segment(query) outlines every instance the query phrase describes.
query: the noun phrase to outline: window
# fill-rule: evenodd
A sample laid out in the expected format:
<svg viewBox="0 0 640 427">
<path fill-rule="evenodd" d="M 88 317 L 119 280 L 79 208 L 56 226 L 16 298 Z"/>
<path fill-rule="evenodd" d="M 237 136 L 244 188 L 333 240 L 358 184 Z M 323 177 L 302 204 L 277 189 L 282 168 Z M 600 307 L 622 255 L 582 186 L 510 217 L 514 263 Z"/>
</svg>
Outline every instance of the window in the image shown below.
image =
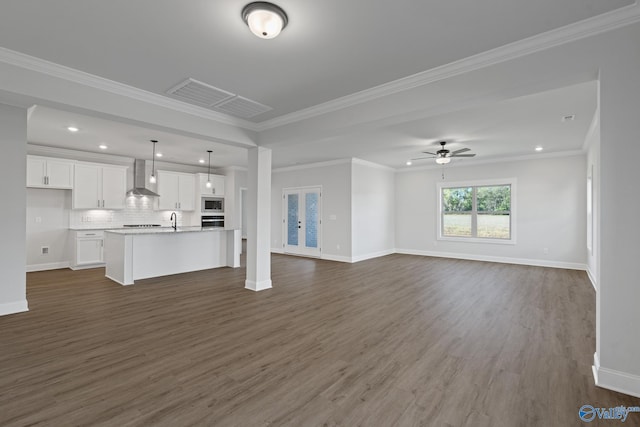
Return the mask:
<svg viewBox="0 0 640 427">
<path fill-rule="evenodd" d="M 448 240 L 505 243 L 515 243 L 514 220 L 514 203 L 515 179 L 497 181 L 486 181 L 470 183 L 438 183 L 439 205 L 439 239 Z"/>
</svg>

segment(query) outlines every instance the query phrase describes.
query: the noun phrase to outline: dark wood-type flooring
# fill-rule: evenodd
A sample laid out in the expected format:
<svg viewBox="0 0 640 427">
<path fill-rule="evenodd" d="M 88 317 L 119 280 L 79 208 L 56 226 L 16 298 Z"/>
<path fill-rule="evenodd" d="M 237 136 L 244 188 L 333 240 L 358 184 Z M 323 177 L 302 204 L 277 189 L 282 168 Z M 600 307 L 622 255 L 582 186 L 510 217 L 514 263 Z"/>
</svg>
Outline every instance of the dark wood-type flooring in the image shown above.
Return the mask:
<svg viewBox="0 0 640 427">
<path fill-rule="evenodd" d="M 80 271 L 60 270 L 27 274 L 30 312 L 0 317 L 0 426 L 322 426 L 581 426 L 577 411 L 583 403 L 601 407 L 640 406 L 640 399 L 594 387 L 591 368 L 595 342 L 595 294 L 585 273 L 577 271 L 402 255 L 393 255 L 353 264 L 275 255 L 271 258 L 274 289 L 256 293 L 244 289 L 245 270 L 225 268 L 140 281 L 126 288 L 105 279 L 103 268 Z M 630 413 L 626 422 L 597 420 L 587 425 L 640 425 L 640 414 Z"/>
</svg>

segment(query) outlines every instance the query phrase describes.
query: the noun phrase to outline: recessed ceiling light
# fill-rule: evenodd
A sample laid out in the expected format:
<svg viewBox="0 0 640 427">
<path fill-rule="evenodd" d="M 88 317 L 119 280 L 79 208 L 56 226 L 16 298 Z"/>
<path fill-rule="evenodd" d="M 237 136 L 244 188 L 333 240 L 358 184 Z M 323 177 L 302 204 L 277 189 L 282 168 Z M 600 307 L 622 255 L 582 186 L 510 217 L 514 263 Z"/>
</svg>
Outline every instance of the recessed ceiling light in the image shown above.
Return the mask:
<svg viewBox="0 0 640 427">
<path fill-rule="evenodd" d="M 102 145 L 99 145 L 99 148 L 103 150 L 105 150 L 109 147 L 108 146 L 104 144 L 100 144 Z"/>
<path fill-rule="evenodd" d="M 163 155 L 163 154 L 159 152 L 160 153 L 156 153 L 156 157 L 162 157 Z"/>
<path fill-rule="evenodd" d="M 410 161 L 406 161 L 406 165 L 408 166 L 411 166 L 412 165 L 412 161 L 408 160 Z"/>
<path fill-rule="evenodd" d="M 575 120 L 575 115 L 567 115 L 562 117 L 562 122 L 572 121 Z"/>
<path fill-rule="evenodd" d="M 278 6 L 272 3 L 259 1 L 248 4 L 242 9 L 242 18 L 254 35 L 264 39 L 271 39 L 279 35 L 282 30 L 287 26 L 288 20 L 287 14 Z"/>
<path fill-rule="evenodd" d="M 205 162 L 205 160 L 203 159 L 199 159 L 199 163 L 204 164 Z"/>
<path fill-rule="evenodd" d="M 536 146 L 535 149 L 535 151 L 539 152 L 543 150 L 543 147 L 539 146 Z"/>
<path fill-rule="evenodd" d="M 74 126 L 68 126 L 67 129 L 68 131 L 73 132 L 78 132 L 79 130 L 80 129 Z"/>
</svg>

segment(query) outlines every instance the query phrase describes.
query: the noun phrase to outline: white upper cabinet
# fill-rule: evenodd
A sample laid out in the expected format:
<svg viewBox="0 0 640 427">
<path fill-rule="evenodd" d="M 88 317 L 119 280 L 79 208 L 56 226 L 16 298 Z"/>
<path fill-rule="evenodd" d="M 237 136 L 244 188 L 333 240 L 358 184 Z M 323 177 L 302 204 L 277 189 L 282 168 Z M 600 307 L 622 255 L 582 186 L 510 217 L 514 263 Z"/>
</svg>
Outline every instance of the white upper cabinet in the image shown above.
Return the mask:
<svg viewBox="0 0 640 427">
<path fill-rule="evenodd" d="M 204 196 L 224 196 L 225 192 L 225 184 L 226 178 L 222 175 L 209 175 L 209 178 L 212 185 L 210 189 L 206 187 L 206 183 L 208 178 L 208 174 L 198 174 L 199 178 L 199 182 L 200 194 Z"/>
<path fill-rule="evenodd" d="M 35 156 L 27 156 L 27 180 L 26 187 L 60 189 L 73 189 L 74 162 L 69 160 L 60 159 Z"/>
<path fill-rule="evenodd" d="M 126 167 L 107 165 L 88 163 L 78 163 L 75 165 L 74 184 L 74 188 L 72 200 L 72 205 L 73 209 L 124 209 L 126 196 Z"/>
<path fill-rule="evenodd" d="M 164 171 L 157 171 L 157 188 L 159 196 L 158 201 L 158 210 L 172 210 L 193 211 L 195 208 L 195 176 L 192 174 Z"/>
</svg>

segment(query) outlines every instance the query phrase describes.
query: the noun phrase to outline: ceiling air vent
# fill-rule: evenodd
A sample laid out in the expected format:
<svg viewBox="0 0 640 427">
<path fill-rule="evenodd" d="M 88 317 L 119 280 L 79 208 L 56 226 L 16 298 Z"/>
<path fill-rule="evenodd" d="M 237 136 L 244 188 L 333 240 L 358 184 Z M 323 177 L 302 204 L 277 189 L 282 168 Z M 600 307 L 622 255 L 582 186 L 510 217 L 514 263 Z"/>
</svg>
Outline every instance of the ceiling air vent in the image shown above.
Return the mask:
<svg viewBox="0 0 640 427">
<path fill-rule="evenodd" d="M 273 108 L 240 96 L 235 97 L 222 102 L 215 106 L 216 109 L 220 111 L 234 116 L 248 119 L 272 109 Z"/>
<path fill-rule="evenodd" d="M 167 93 L 182 100 L 204 107 L 211 107 L 232 97 L 235 95 L 228 92 L 198 81 L 193 79 L 188 79 L 168 90 Z"/>
<path fill-rule="evenodd" d="M 248 119 L 273 109 L 268 106 L 232 93 L 222 90 L 202 82 L 189 78 L 165 92 L 171 96 L 186 102 L 217 111 L 240 118 Z"/>
</svg>

